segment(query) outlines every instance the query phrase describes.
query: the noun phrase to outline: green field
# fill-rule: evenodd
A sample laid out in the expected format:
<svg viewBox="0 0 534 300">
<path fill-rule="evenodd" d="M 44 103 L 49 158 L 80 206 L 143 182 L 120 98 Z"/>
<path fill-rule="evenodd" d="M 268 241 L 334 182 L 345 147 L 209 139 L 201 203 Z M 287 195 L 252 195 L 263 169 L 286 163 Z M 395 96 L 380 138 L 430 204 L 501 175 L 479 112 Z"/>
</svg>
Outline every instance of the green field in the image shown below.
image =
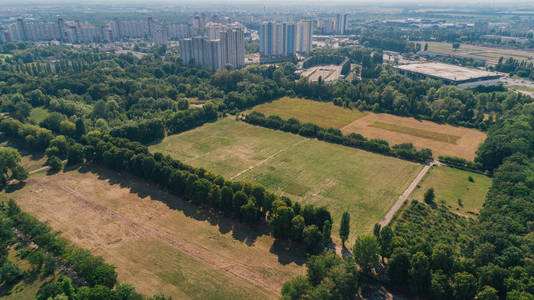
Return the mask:
<svg viewBox="0 0 534 300">
<path fill-rule="evenodd" d="M 410 197 L 410 199 L 416 199 L 423 202 L 423 196 L 426 190 L 430 188 L 434 188 L 436 197 L 435 202 L 445 201 L 447 207 L 453 212 L 459 213 L 463 215 L 473 215 L 470 213 L 478 213 L 484 202 L 491 183 L 491 178 L 484 175 L 479 174 L 443 166 L 438 167 L 434 166 L 429 171 L 420 184 Z M 473 179 L 473 182 L 469 181 L 470 175 Z M 462 206 L 460 205 L 458 199 L 461 199 Z"/>
<path fill-rule="evenodd" d="M 390 131 L 402 133 L 411 135 L 423 138 L 428 139 L 455 144 L 461 138 L 458 136 L 450 135 L 422 129 L 407 127 L 388 123 L 380 122 L 376 122 L 370 125 L 372 127 L 384 129 Z"/>
<path fill-rule="evenodd" d="M 267 115 L 278 115 L 285 119 L 294 118 L 304 123 L 309 122 L 324 127 L 340 128 L 368 114 L 355 109 L 346 109 L 342 107 L 336 106 L 329 102 L 323 102 L 307 100 L 308 99 L 284 97 L 275 101 L 256 106 L 253 110 L 261 112 Z"/>
<path fill-rule="evenodd" d="M 337 241 L 337 231 L 341 214 L 345 211 L 351 212 L 351 236 L 370 231 L 376 222 L 383 216 L 413 179 L 422 167 L 418 164 L 342 146 L 305 138 L 295 135 L 251 125 L 227 118 L 184 133 L 167 137 L 159 144 L 150 147 L 151 151 L 170 155 L 191 165 L 204 168 L 229 179 L 261 183 L 271 190 L 301 202 L 327 206 L 332 213 L 334 220 L 333 236 Z"/>
</svg>

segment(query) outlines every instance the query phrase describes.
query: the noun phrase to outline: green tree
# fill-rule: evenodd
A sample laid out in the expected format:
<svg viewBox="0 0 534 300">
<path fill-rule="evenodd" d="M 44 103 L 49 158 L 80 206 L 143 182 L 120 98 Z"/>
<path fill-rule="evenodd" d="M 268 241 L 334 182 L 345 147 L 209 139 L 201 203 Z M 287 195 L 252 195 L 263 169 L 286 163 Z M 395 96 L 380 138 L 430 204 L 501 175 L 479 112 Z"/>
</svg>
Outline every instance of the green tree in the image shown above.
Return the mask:
<svg viewBox="0 0 534 300">
<path fill-rule="evenodd" d="M 345 247 L 345 242 L 348 238 L 350 231 L 350 216 L 349 212 L 345 211 L 342 216 L 340 225 L 339 234 L 342 241 L 342 246 Z"/>
<path fill-rule="evenodd" d="M 380 247 L 376 238 L 374 235 L 362 235 L 357 237 L 353 247 L 353 255 L 356 262 L 361 268 L 369 272 L 378 264 L 379 260 L 379 255 Z"/>
<path fill-rule="evenodd" d="M 305 227 L 305 222 L 304 218 L 300 215 L 296 215 L 291 221 L 292 225 L 291 230 L 291 238 L 296 241 L 298 241 L 302 240 L 304 227 Z"/>
<path fill-rule="evenodd" d="M 449 277 L 440 270 L 439 270 L 432 273 L 431 278 L 431 292 L 434 299 L 450 299 L 452 295 L 452 291 L 449 282 Z"/>
<path fill-rule="evenodd" d="M 322 236 L 323 236 L 322 238 L 323 244 L 327 245 L 330 243 L 331 239 L 331 235 L 332 223 L 328 220 L 327 220 L 323 223 Z"/>
<path fill-rule="evenodd" d="M 435 196 L 434 189 L 432 188 L 430 188 L 425 192 L 424 197 L 424 202 L 428 204 L 432 204 L 434 202 Z"/>
<path fill-rule="evenodd" d="M 431 259 L 432 270 L 442 270 L 445 274 L 449 275 L 451 274 L 454 263 L 453 253 L 451 247 L 447 245 L 443 244 L 436 244 L 433 249 Z"/>
<path fill-rule="evenodd" d="M 303 237 L 303 242 L 304 244 L 309 250 L 318 249 L 320 245 L 322 238 L 321 232 L 320 231 L 317 226 L 312 224 L 305 227 L 304 227 L 302 235 Z"/>
<path fill-rule="evenodd" d="M 497 290 L 490 286 L 484 286 L 478 293 L 477 295 L 477 299 L 480 300 L 498 300 L 499 298 L 497 291 Z"/>
<path fill-rule="evenodd" d="M 308 280 L 306 276 L 296 276 L 293 280 L 285 282 L 282 288 L 282 300 L 299 300 L 304 298 L 309 292 L 312 287 Z"/>
<path fill-rule="evenodd" d="M 391 280 L 394 284 L 401 286 L 407 283 L 409 277 L 410 263 L 410 258 L 411 260 L 410 254 L 407 249 L 403 248 L 395 248 L 388 262 L 388 273 Z"/>
<path fill-rule="evenodd" d="M 462 272 L 454 274 L 453 285 L 453 294 L 456 299 L 465 300 L 472 299 L 475 297 L 477 289 L 477 282 L 475 278 L 472 274 L 465 272 Z"/>
<path fill-rule="evenodd" d="M 57 172 L 61 170 L 63 166 L 61 159 L 56 156 L 52 156 L 48 158 L 47 163 L 50 167 L 50 170 L 53 172 Z"/>
<path fill-rule="evenodd" d="M 4 147 L 0 149 L 0 169 L 1 173 L 0 184 L 0 189 L 5 187 L 10 179 L 15 179 L 21 181 L 25 180 L 28 176 L 28 172 L 20 165 L 21 159 L 19 152 L 16 149 Z"/>
<path fill-rule="evenodd" d="M 430 262 L 427 256 L 422 252 L 416 252 L 412 257 L 410 263 L 409 275 L 410 281 L 410 285 L 413 292 L 418 295 L 425 293 L 427 289 L 430 285 Z"/>
<path fill-rule="evenodd" d="M 380 253 L 383 258 L 390 257 L 392 253 L 393 249 L 393 239 L 394 235 L 393 231 L 390 226 L 386 226 L 381 230 L 379 239 L 378 239 L 380 247 Z"/>
</svg>

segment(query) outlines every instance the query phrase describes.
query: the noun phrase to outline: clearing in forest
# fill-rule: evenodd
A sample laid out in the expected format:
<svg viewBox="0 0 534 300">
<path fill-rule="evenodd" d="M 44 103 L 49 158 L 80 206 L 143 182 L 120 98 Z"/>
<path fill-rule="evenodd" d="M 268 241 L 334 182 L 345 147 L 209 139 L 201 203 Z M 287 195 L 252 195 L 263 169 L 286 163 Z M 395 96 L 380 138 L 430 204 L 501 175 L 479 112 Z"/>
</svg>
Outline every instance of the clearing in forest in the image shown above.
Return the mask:
<svg viewBox="0 0 534 300">
<path fill-rule="evenodd" d="M 410 199 L 415 199 L 422 202 L 424 199 L 424 194 L 429 188 L 433 188 L 435 192 L 435 202 L 439 204 L 444 201 L 446 206 L 453 212 L 466 216 L 472 216 L 480 210 L 486 198 L 486 195 L 492 183 L 492 179 L 484 175 L 445 166 L 433 166 L 410 197 Z"/>
<path fill-rule="evenodd" d="M 158 188 L 134 177 L 105 169 L 84 166 L 78 169 L 47 176 L 44 172 L 31 175 L 23 187 L 3 196 L 15 199 L 22 209 L 51 225 L 53 229 L 61 231 L 61 236 L 70 240 L 77 245 L 90 250 L 93 254 L 103 256 L 106 262 L 117 267 L 119 282 L 132 284 L 141 293 L 148 295 L 163 293 L 176 299 L 278 299 L 283 282 L 304 272 L 304 256 L 286 251 L 260 228 L 253 228 L 219 215 L 214 215 L 164 192 Z"/>
<path fill-rule="evenodd" d="M 370 139 L 375 138 L 386 140 L 392 145 L 403 143 L 411 143 L 418 149 L 427 148 L 431 149 L 435 158 L 439 155 L 458 156 L 470 160 L 474 159 L 477 148 L 485 139 L 486 134 L 479 130 L 436 123 L 429 121 L 420 121 L 413 118 L 401 117 L 389 114 L 378 114 L 370 112 L 362 112 L 356 109 L 349 109 L 334 105 L 333 103 L 321 102 L 299 98 L 291 98 L 285 97 L 275 101 L 257 106 L 252 110 L 261 112 L 267 115 L 275 114 L 285 119 L 294 118 L 303 123 L 310 122 L 323 127 L 329 127 L 341 129 L 344 134 L 358 133 Z"/>
<path fill-rule="evenodd" d="M 254 111 L 262 112 L 266 115 L 277 115 L 285 119 L 294 118 L 303 123 L 313 123 L 322 127 L 340 128 L 366 115 L 366 112 L 362 112 L 356 109 L 346 109 L 342 107 L 334 105 L 329 102 L 322 102 L 298 98 L 283 97 L 277 100 L 259 105 L 253 108 Z"/>
<path fill-rule="evenodd" d="M 486 139 L 486 134 L 478 130 L 474 129 L 443 124 L 439 124 L 429 121 L 422 121 L 411 118 L 395 116 L 390 114 L 377 114 L 371 113 L 349 124 L 341 129 L 344 134 L 354 133 L 358 133 L 368 138 L 376 138 L 388 141 L 390 145 L 411 142 L 417 149 L 428 148 L 432 150 L 434 157 L 441 155 L 456 156 L 471 160 L 475 158 L 475 153 L 478 147 Z"/>
<path fill-rule="evenodd" d="M 389 209 L 422 168 L 422 165 L 357 149 L 301 137 L 297 135 L 256 126 L 226 118 L 178 135 L 167 136 L 161 143 L 150 147 L 151 151 L 166 154 L 196 167 L 201 167 L 230 179 L 239 181 L 259 183 L 280 195 L 285 195 L 304 204 L 324 205 L 331 211 L 334 221 L 332 233 L 334 240 L 338 241 L 338 229 L 341 216 L 344 211 L 349 211 L 351 215 L 351 237 L 363 233 L 369 232 Z"/>
</svg>

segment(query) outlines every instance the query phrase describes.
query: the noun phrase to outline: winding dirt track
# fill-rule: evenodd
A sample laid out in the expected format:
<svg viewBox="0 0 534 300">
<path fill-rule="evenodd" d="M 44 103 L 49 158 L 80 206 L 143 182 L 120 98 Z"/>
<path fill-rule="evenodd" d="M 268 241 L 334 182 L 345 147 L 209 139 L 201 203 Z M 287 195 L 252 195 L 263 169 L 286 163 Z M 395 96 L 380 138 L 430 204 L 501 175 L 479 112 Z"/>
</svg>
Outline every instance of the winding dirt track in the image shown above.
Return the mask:
<svg viewBox="0 0 534 300">
<path fill-rule="evenodd" d="M 157 239 L 169 245 L 175 249 L 197 260 L 205 263 L 225 272 L 229 273 L 277 295 L 280 295 L 281 287 L 281 283 L 272 280 L 266 277 L 260 272 L 255 272 L 245 265 L 238 262 L 233 258 L 227 257 L 217 252 L 188 243 L 185 241 L 174 239 L 171 231 L 166 228 L 152 224 L 146 225 L 137 223 L 127 216 L 117 212 L 111 209 L 96 203 L 73 189 L 57 182 L 45 178 L 41 180 L 30 179 L 28 183 L 35 184 L 44 189 L 48 189 L 52 188 L 60 190 L 71 195 L 76 204 L 86 209 L 98 212 L 99 216 L 110 219 L 115 223 L 127 226 L 129 233 L 137 237 L 145 237 Z"/>
</svg>

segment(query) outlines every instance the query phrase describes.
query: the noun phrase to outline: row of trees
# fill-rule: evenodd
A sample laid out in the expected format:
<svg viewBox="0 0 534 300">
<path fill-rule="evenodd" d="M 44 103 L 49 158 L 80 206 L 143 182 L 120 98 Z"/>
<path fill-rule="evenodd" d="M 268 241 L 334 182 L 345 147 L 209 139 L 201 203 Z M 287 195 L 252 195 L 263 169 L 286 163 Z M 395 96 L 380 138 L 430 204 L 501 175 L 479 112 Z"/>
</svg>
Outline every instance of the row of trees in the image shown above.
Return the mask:
<svg viewBox="0 0 534 300">
<path fill-rule="evenodd" d="M 83 149 L 83 156 L 87 162 L 99 163 L 118 171 L 126 171 L 155 183 L 175 195 L 191 201 L 192 203 L 222 212 L 251 224 L 255 224 L 267 220 L 271 226 L 273 235 L 278 238 L 285 238 L 298 242 L 302 242 L 310 251 L 320 249 L 324 243 L 329 241 L 332 221 L 331 216 L 326 208 L 309 205 L 302 207 L 296 202 L 292 202 L 289 198 L 277 196 L 265 190 L 263 186 L 246 183 L 227 181 L 220 176 L 216 176 L 202 169 L 193 168 L 160 153 L 151 154 L 145 146 L 130 140 L 94 132 L 82 137 Z"/>
<path fill-rule="evenodd" d="M 288 119 L 287 121 L 276 115 L 271 115 L 267 117 L 259 112 L 254 111 L 246 115 L 245 121 L 251 124 L 298 134 L 305 137 L 315 138 L 329 142 L 362 149 L 372 152 L 398 157 L 404 159 L 422 162 L 425 162 L 432 159 L 432 153 L 430 149 L 416 150 L 411 143 L 398 144 L 390 147 L 387 141 L 376 139 L 368 139 L 359 134 L 353 133 L 344 136 L 339 129 L 329 128 L 323 128 L 317 125 L 310 123 L 306 123 L 302 124 L 297 120 L 293 118 Z"/>
<path fill-rule="evenodd" d="M 136 292 L 133 286 L 126 284 L 117 284 L 114 267 L 104 263 L 102 258 L 92 256 L 89 251 L 80 249 L 64 240 L 57 237 L 57 233 L 53 232 L 48 225 L 41 222 L 22 211 L 13 200 L 9 200 L 6 207 L 3 202 L 0 208 L 0 250 L 2 254 L 0 258 L 0 281 L 6 289 L 26 278 L 32 278 L 36 275 L 47 277 L 53 275 L 54 279 L 47 282 L 37 292 L 36 299 L 40 300 L 55 299 L 94 299 L 141 300 L 145 298 Z M 33 266 L 28 271 L 23 271 L 14 263 L 8 259 L 8 246 L 15 244 L 18 243 L 17 248 L 19 258 Z M 167 300 L 163 295 L 151 296 L 147 300 Z M 38 246 L 29 248 L 27 239 Z M 16 228 L 22 236 L 15 235 L 12 228 Z M 76 273 L 64 272 L 65 266 Z M 54 275 L 59 268 L 59 276 Z M 75 280 L 70 278 L 74 275 Z"/>
<path fill-rule="evenodd" d="M 510 74 L 510 76 L 516 75 L 520 77 L 527 78 L 534 81 L 534 64 L 525 60 L 520 60 L 510 57 L 507 59 L 500 57 L 498 64 L 493 67 L 496 71 L 508 73 Z"/>
</svg>

